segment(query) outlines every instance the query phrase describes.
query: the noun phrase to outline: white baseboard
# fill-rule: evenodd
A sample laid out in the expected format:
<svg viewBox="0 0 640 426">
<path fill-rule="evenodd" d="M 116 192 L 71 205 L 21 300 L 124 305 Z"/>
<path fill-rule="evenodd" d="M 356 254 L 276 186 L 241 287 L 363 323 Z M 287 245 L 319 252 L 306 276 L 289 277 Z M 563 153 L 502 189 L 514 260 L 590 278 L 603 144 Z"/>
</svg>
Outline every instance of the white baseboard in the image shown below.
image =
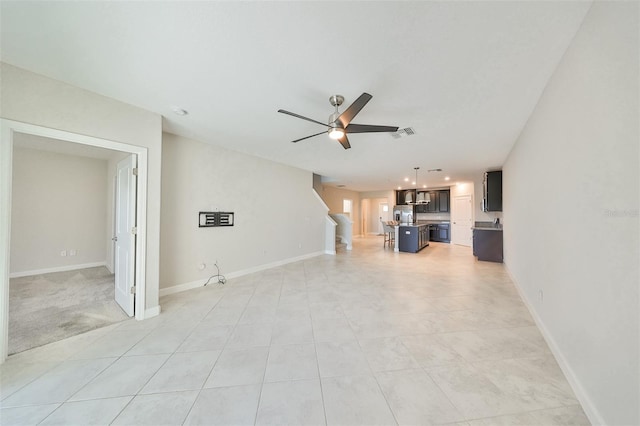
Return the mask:
<svg viewBox="0 0 640 426">
<path fill-rule="evenodd" d="M 296 262 L 331 253 L 323 251 L 319 251 L 299 256 L 265 264 L 250 268 L 225 274 L 225 278 L 230 279 L 239 277 L 253 273 Z M 208 280 L 204 279 L 194 281 L 160 289 L 159 294 L 160 297 L 200 287 Z"/>
<path fill-rule="evenodd" d="M 152 308 L 146 309 L 145 308 L 145 313 L 144 318 L 145 320 L 159 315 L 161 311 L 161 306 L 159 305 Z"/>
<path fill-rule="evenodd" d="M 49 273 L 58 272 L 70 271 L 89 268 L 101 266 L 106 266 L 106 262 L 96 262 L 83 264 L 69 265 L 59 267 L 47 268 L 43 269 L 10 273 L 9 278 L 16 278 L 37 275 Z"/>
<path fill-rule="evenodd" d="M 520 296 L 532 317 L 560 367 L 582 407 L 591 424 L 596 425 L 602 425 L 606 424 L 595 405 L 593 403 L 579 380 L 549 331 L 540 317 L 539 317 L 532 304 L 520 286 L 510 270 L 507 264 L 503 263 L 506 271 L 516 288 Z"/>
<path fill-rule="evenodd" d="M 336 255 L 336 250 L 325 250 L 324 254 L 331 255 Z"/>
<path fill-rule="evenodd" d="M 173 286 L 165 288 L 159 289 L 159 296 L 161 297 L 172 294 L 204 286 L 206 279 L 202 279 L 200 280 L 194 281 Z"/>
<path fill-rule="evenodd" d="M 243 270 L 230 273 L 230 274 L 225 275 L 227 279 L 235 278 L 257 272 L 292 263 L 299 261 L 304 260 L 323 255 L 325 254 L 324 251 L 319 251 L 317 252 L 311 253 L 283 260 L 261 265 Z"/>
</svg>

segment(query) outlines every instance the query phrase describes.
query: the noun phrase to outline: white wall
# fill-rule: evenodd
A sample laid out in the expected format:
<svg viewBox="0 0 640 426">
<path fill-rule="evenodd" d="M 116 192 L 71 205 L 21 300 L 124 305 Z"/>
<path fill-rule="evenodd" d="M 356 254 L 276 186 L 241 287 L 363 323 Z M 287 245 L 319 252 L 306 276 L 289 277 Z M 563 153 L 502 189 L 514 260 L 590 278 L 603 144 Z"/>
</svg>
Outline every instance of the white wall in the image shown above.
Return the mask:
<svg viewBox="0 0 640 426">
<path fill-rule="evenodd" d="M 476 196 L 475 193 L 475 189 L 476 185 L 472 182 L 461 182 L 456 185 L 452 185 L 450 188 L 450 202 L 455 196 L 469 195 L 473 195 L 474 206 L 476 205 L 475 200 Z M 453 202 L 451 206 L 453 209 Z M 475 216 L 475 210 L 474 213 Z"/>
<path fill-rule="evenodd" d="M 60 154 L 32 149 L 15 148 L 13 152 L 11 255 L 10 274 L 17 274 L 48 269 L 105 262 L 106 194 L 107 164 L 105 160 Z M 70 250 L 76 250 L 76 256 L 70 256 Z M 65 257 L 60 255 L 61 251 L 67 252 Z"/>
<path fill-rule="evenodd" d="M 366 224 L 365 234 L 376 234 L 380 233 L 382 228 L 380 222 L 381 221 L 380 204 L 386 203 L 388 207 L 387 218 L 389 218 L 385 220 L 393 220 L 393 205 L 389 203 L 387 198 L 363 198 L 361 203 L 364 209 L 365 202 L 369 202 L 369 209 L 368 214 L 366 220 Z"/>
<path fill-rule="evenodd" d="M 148 181 L 146 277 L 146 309 L 154 308 L 158 305 L 159 287 L 160 200 L 161 146 L 161 133 L 162 125 L 161 116 L 124 103 L 53 80 L 4 63 L 0 63 L 0 114 L 3 118 L 65 131 L 139 146 L 148 148 Z"/>
<path fill-rule="evenodd" d="M 503 167 L 505 230 L 505 259 L 507 266 L 538 321 L 593 424 L 640 425 L 639 370 L 639 216 L 639 41 L 639 4 L 635 2 L 595 2 L 545 90 L 538 104 Z"/>
<path fill-rule="evenodd" d="M 312 189 L 312 173 L 266 160 L 165 133 L 163 137 L 161 256 L 161 287 L 166 288 L 202 280 L 215 273 L 214 262 L 217 260 L 223 274 L 228 275 L 304 256 L 324 253 L 327 210 Z M 198 211 L 234 211 L 236 224 L 232 227 L 198 228 Z M 208 267 L 201 271 L 198 266 L 204 262 Z"/>
</svg>

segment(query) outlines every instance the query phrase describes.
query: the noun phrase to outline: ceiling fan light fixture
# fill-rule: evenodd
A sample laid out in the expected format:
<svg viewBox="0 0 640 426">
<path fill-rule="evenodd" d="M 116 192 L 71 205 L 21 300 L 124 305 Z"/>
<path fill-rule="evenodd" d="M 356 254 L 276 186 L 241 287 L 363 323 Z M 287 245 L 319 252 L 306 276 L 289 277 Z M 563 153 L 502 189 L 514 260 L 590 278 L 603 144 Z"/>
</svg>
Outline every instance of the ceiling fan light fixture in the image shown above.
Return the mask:
<svg viewBox="0 0 640 426">
<path fill-rule="evenodd" d="M 344 135 L 345 134 L 343 129 L 339 128 L 331 128 L 333 129 L 329 130 L 329 137 L 332 139 L 337 140 L 343 137 Z"/>
</svg>

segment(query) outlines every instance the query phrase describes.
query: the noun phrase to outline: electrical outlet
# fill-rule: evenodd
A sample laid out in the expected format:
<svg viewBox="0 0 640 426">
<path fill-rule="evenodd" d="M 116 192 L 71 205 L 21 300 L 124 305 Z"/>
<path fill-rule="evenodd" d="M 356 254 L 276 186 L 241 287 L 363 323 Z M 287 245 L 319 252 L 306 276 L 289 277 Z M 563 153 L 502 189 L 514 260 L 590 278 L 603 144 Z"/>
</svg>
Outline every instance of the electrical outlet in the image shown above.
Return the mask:
<svg viewBox="0 0 640 426">
<path fill-rule="evenodd" d="M 70 250 L 69 251 L 69 256 L 76 256 L 77 252 L 76 250 L 72 249 Z"/>
<path fill-rule="evenodd" d="M 67 252 L 66 250 L 62 250 L 60 253 L 60 256 L 65 257 L 67 256 Z"/>
</svg>

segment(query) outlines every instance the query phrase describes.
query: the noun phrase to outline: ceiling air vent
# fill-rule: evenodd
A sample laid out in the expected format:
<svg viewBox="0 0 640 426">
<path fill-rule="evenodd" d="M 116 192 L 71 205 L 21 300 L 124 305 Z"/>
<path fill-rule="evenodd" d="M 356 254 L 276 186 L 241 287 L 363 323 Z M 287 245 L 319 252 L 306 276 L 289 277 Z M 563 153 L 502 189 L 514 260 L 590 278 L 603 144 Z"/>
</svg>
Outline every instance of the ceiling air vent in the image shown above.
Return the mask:
<svg viewBox="0 0 640 426">
<path fill-rule="evenodd" d="M 408 128 L 404 128 L 400 129 L 396 132 L 391 133 L 392 137 L 396 139 L 402 138 L 403 137 L 410 136 L 415 134 L 415 130 L 410 127 L 406 127 Z"/>
</svg>

